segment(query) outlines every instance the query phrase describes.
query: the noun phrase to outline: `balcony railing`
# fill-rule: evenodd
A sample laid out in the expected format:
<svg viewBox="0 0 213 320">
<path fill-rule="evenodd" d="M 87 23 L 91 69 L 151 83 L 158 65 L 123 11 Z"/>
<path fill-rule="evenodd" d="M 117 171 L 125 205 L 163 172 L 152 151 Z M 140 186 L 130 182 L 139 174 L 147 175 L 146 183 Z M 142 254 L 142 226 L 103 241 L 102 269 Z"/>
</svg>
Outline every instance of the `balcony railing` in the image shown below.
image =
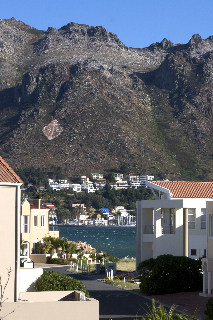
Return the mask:
<svg viewBox="0 0 213 320">
<path fill-rule="evenodd" d="M 175 228 L 172 226 L 167 226 L 165 227 L 166 226 L 162 227 L 162 234 L 175 234 Z"/>
</svg>

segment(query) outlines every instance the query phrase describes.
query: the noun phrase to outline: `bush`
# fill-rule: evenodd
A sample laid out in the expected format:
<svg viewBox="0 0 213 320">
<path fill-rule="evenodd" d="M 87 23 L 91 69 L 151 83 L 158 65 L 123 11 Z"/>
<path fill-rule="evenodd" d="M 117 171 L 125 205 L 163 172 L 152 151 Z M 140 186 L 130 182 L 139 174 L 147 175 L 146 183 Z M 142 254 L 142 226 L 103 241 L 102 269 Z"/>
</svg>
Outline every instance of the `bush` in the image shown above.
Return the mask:
<svg viewBox="0 0 213 320">
<path fill-rule="evenodd" d="M 202 290 L 202 282 L 201 265 L 201 261 L 188 258 L 188 257 L 177 256 L 167 255 L 162 255 L 154 259 L 150 259 L 140 263 L 137 270 L 141 278 L 140 291 L 148 295 L 155 294 L 161 294 L 192 291 Z"/>
<path fill-rule="evenodd" d="M 169 311 L 164 307 L 162 305 L 156 306 L 155 301 L 156 300 L 152 300 L 152 305 L 146 313 L 141 319 L 142 320 L 184 320 L 196 320 L 195 316 L 193 315 L 187 315 L 175 312 L 175 306 L 172 306 Z"/>
<path fill-rule="evenodd" d="M 65 265 L 70 264 L 70 260 L 68 260 L 60 258 L 51 258 L 49 261 L 50 264 L 56 264 Z"/>
<path fill-rule="evenodd" d="M 209 299 L 207 303 L 206 304 L 206 308 L 205 315 L 207 315 L 207 316 L 206 320 L 212 320 L 213 318 L 213 299 Z"/>
<path fill-rule="evenodd" d="M 35 287 L 36 291 L 67 291 L 78 290 L 83 292 L 88 296 L 90 295 L 89 294 L 82 283 L 82 282 L 62 273 L 58 273 L 53 271 L 44 271 L 44 272 L 37 280 L 35 284 Z"/>
</svg>

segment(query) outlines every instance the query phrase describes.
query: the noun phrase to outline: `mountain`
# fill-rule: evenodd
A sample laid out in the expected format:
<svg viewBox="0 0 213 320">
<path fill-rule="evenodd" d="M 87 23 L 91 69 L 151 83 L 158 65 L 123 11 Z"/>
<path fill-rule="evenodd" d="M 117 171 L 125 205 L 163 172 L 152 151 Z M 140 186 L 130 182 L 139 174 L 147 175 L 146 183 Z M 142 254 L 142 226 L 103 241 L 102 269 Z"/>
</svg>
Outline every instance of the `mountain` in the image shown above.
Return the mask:
<svg viewBox="0 0 213 320">
<path fill-rule="evenodd" d="M 37 30 L 13 18 L 6 20 L 0 20 L 0 154 L 16 169 L 31 167 L 49 168 L 53 165 L 61 167 L 69 176 L 99 171 L 121 170 L 125 172 L 154 174 L 155 176 L 174 179 L 212 180 L 213 160 L 212 132 L 213 120 L 212 110 L 213 104 L 213 36 L 203 40 L 199 35 L 194 35 L 187 44 L 175 44 L 165 39 L 146 48 L 131 48 L 124 45 L 115 34 L 109 32 L 104 28 L 70 23 L 59 29 L 50 28 L 46 31 Z"/>
</svg>

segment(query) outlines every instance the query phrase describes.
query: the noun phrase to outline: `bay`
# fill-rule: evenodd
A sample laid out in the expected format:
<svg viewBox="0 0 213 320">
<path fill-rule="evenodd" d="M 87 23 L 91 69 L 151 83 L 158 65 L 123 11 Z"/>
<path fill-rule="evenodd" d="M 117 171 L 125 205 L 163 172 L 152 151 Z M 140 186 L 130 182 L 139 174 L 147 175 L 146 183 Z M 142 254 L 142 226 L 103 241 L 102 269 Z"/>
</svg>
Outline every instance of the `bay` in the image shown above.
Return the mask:
<svg viewBox="0 0 213 320">
<path fill-rule="evenodd" d="M 58 226 L 59 234 L 60 238 L 64 237 L 71 241 L 79 241 L 86 242 L 99 251 L 101 250 L 119 258 L 126 258 L 124 257 L 135 258 L 136 256 L 136 227 L 124 227 L 126 226 L 118 227 L 115 226 L 111 227 L 95 227 L 91 226 L 71 227 L 62 227 Z"/>
</svg>

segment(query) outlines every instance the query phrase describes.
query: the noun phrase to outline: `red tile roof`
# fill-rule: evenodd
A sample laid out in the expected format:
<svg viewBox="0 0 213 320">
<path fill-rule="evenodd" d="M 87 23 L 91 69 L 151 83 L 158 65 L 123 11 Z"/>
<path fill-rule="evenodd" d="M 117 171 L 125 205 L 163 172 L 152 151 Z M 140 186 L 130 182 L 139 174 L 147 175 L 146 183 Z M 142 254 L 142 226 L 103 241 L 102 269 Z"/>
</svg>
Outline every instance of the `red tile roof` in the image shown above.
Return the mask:
<svg viewBox="0 0 213 320">
<path fill-rule="evenodd" d="M 4 161 L 2 157 L 0 157 L 0 182 L 17 183 L 23 183 L 23 182 L 20 178 L 6 162 Z"/>
<path fill-rule="evenodd" d="M 172 198 L 213 198 L 213 182 L 204 182 L 184 181 L 152 181 L 150 182 L 158 186 L 165 188 L 169 190 Z"/>
<path fill-rule="evenodd" d="M 33 209 L 39 209 L 37 208 L 39 207 L 34 204 L 30 204 L 30 208 Z M 48 210 L 50 209 L 44 206 L 40 205 L 40 209 L 44 209 Z"/>
</svg>

